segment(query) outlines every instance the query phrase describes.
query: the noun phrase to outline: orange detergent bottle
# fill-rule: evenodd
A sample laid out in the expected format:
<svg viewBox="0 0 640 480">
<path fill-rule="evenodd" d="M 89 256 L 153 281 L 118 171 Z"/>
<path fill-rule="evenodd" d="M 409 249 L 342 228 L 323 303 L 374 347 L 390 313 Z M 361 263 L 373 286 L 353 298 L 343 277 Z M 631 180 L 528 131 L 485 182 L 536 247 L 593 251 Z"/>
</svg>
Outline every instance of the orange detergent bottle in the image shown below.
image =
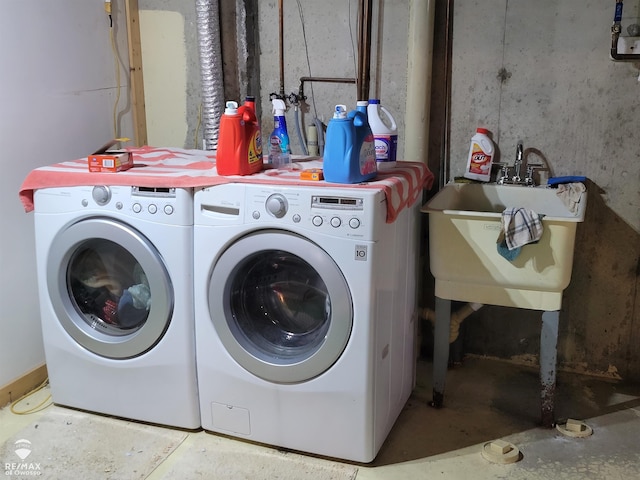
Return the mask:
<svg viewBox="0 0 640 480">
<path fill-rule="evenodd" d="M 245 105 L 238 107 L 237 101 L 227 101 L 225 111 L 220 120 L 218 146 L 216 156 L 216 167 L 219 175 L 249 175 L 261 171 L 263 167 L 261 133 L 251 98 L 247 98 Z"/>
</svg>

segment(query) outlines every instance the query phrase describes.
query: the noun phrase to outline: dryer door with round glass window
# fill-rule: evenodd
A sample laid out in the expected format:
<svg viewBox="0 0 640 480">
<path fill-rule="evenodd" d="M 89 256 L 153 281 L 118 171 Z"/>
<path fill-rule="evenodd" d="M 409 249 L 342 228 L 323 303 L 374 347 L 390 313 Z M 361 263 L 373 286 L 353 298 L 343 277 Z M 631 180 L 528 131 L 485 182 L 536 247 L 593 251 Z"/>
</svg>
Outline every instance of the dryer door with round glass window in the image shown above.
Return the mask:
<svg viewBox="0 0 640 480">
<path fill-rule="evenodd" d="M 279 383 L 297 383 L 316 377 L 331 367 L 342 354 L 350 337 L 353 319 L 351 295 L 345 279 L 337 265 L 327 253 L 313 242 L 290 232 L 265 230 L 242 237 L 223 252 L 214 265 L 209 284 L 209 310 L 217 333 L 227 351 L 247 371 L 266 380 Z"/>
<path fill-rule="evenodd" d="M 117 359 L 131 358 L 142 354 L 149 350 L 161 339 L 169 324 L 173 309 L 173 290 L 167 270 L 159 253 L 146 237 L 130 226 L 109 218 L 95 217 L 80 220 L 61 231 L 53 240 L 47 261 L 47 279 L 48 291 L 58 320 L 66 332 L 82 347 L 100 356 Z"/>
</svg>

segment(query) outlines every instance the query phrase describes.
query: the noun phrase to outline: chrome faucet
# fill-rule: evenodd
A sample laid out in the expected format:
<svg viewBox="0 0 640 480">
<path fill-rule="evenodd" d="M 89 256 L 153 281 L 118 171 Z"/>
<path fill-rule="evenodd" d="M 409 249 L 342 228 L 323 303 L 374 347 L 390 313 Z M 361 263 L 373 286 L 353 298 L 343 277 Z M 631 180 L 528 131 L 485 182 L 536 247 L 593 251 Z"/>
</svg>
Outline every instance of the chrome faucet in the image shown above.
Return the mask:
<svg viewBox="0 0 640 480">
<path fill-rule="evenodd" d="M 516 185 L 535 186 L 535 182 L 533 180 L 533 170 L 539 167 L 526 165 L 526 178 L 520 178 L 521 170 L 525 162 L 524 155 L 524 150 L 522 141 L 517 141 L 516 158 L 512 166 L 505 163 L 494 163 L 493 165 L 501 167 L 501 172 L 496 182 L 501 185 Z M 510 177 L 510 170 L 513 168 L 514 175 Z"/>
<path fill-rule="evenodd" d="M 516 154 L 516 158 L 514 164 L 514 170 L 513 183 L 521 182 L 520 172 L 523 161 L 523 145 L 522 141 L 518 141 Z"/>
</svg>

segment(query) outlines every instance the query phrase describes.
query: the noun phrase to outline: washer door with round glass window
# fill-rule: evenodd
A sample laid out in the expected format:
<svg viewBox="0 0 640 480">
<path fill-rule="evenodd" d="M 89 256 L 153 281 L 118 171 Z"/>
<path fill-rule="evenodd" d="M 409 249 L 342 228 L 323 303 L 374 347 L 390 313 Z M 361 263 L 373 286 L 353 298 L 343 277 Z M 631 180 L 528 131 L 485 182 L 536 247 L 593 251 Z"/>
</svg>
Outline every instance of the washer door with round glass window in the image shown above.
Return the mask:
<svg viewBox="0 0 640 480">
<path fill-rule="evenodd" d="M 350 291 L 342 273 L 332 258 L 316 244 L 294 233 L 274 230 L 264 230 L 242 237 L 225 250 L 214 265 L 209 284 L 209 309 L 214 326 L 223 345 L 236 362 L 251 373 L 266 380 L 278 383 L 294 383 L 306 381 L 321 374 L 331 367 L 342 354 L 350 337 L 353 319 L 353 310 Z"/>
<path fill-rule="evenodd" d="M 56 235 L 52 242 L 47 261 L 47 281 L 50 298 L 58 320 L 66 332 L 81 346 L 100 356 L 116 359 L 132 358 L 147 352 L 161 339 L 169 324 L 172 315 L 174 302 L 171 281 L 161 256 L 147 238 L 130 226 L 111 218 L 95 217 L 81 220 L 69 226 Z"/>
</svg>

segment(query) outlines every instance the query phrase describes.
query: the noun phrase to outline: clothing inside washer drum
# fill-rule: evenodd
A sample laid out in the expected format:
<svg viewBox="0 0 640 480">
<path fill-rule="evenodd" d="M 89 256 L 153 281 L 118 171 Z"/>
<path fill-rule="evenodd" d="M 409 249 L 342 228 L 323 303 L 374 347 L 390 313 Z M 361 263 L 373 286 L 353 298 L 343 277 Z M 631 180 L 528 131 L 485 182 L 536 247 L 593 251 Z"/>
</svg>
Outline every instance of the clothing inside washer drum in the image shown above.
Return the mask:
<svg viewBox="0 0 640 480">
<path fill-rule="evenodd" d="M 92 325 L 97 321 L 109 326 L 108 332 L 116 334 L 139 328 L 146 322 L 151 305 L 151 294 L 147 278 L 142 267 L 128 251 L 119 245 L 106 240 L 94 240 L 88 242 L 73 255 L 68 265 L 68 282 L 69 292 L 77 307 L 87 323 Z"/>
</svg>

